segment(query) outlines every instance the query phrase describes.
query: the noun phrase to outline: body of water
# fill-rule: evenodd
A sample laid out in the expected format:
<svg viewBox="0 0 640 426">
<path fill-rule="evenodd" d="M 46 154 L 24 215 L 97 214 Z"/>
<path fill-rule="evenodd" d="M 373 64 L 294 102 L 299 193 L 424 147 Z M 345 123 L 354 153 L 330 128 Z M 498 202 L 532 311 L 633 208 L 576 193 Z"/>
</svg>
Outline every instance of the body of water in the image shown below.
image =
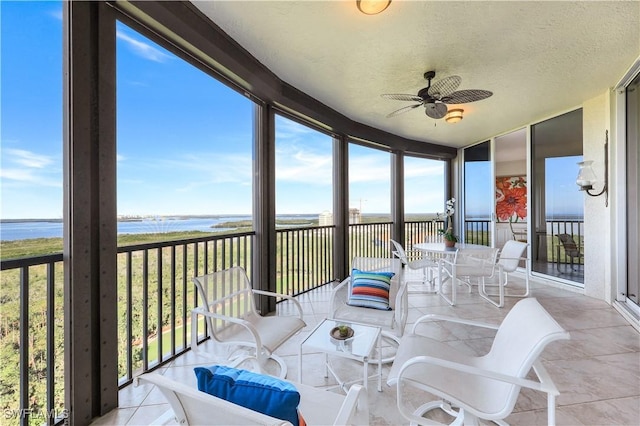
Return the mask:
<svg viewBox="0 0 640 426">
<path fill-rule="evenodd" d="M 227 230 L 232 228 L 212 228 L 213 225 L 228 222 L 234 222 L 244 220 L 250 220 L 251 216 L 236 216 L 230 217 L 186 218 L 175 218 L 165 217 L 152 219 L 148 218 L 141 220 L 118 222 L 118 234 L 135 234 L 158 233 L 193 231 L 212 232 Z M 63 238 L 63 222 L 54 220 L 50 221 L 42 221 L 25 221 L 15 222 L 5 221 L 0 224 L 0 240 L 7 241 L 41 238 Z M 317 216 L 279 216 L 278 219 L 317 219 Z"/>
</svg>

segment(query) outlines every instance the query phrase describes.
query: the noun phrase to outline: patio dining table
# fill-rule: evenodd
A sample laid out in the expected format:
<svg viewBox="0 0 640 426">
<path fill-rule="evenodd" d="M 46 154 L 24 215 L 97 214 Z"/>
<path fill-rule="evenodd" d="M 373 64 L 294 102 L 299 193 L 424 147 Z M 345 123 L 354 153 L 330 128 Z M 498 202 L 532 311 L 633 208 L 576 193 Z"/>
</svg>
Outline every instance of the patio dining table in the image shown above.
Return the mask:
<svg viewBox="0 0 640 426">
<path fill-rule="evenodd" d="M 458 243 L 453 247 L 448 247 L 442 242 L 430 242 L 428 243 L 418 243 L 411 246 L 415 249 L 420 251 L 433 258 L 438 258 L 438 293 L 446 301 L 453 306 L 456 302 L 456 290 L 453 281 L 455 277 L 455 272 L 451 275 L 447 274 L 443 274 L 442 267 L 443 269 L 442 259 L 451 262 L 453 258 L 457 262 L 458 257 L 455 255 L 470 255 L 484 251 L 494 249 L 488 246 L 468 243 Z M 447 297 L 442 290 L 442 286 L 447 280 L 452 280 L 452 287 L 451 298 Z M 443 275 L 447 275 L 443 280 Z"/>
</svg>

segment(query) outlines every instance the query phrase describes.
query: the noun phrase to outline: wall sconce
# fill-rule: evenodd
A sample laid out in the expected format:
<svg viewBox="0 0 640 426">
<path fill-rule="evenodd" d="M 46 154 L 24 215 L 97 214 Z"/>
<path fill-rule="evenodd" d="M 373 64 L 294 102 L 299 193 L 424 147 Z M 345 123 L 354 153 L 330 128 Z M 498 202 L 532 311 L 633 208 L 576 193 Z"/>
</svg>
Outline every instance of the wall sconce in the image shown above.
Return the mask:
<svg viewBox="0 0 640 426">
<path fill-rule="evenodd" d="M 462 109 L 453 109 L 448 111 L 445 117 L 445 121 L 448 123 L 456 123 L 462 120 L 463 118 L 463 114 L 464 110 Z"/>
<path fill-rule="evenodd" d="M 385 10 L 390 4 L 392 0 L 357 0 L 356 2 L 359 10 L 363 13 L 369 15 L 373 15 L 378 14 Z"/>
<path fill-rule="evenodd" d="M 602 190 L 597 193 L 592 193 L 593 185 L 596 181 L 596 176 L 592 168 L 593 161 L 585 161 L 577 163 L 580 167 L 576 183 L 580 188 L 581 191 L 585 191 L 588 195 L 596 197 L 605 194 L 605 206 L 608 206 L 608 130 L 606 130 L 605 137 L 605 143 L 604 147 L 605 151 L 604 164 L 605 162 L 604 179 L 604 185 Z"/>
</svg>

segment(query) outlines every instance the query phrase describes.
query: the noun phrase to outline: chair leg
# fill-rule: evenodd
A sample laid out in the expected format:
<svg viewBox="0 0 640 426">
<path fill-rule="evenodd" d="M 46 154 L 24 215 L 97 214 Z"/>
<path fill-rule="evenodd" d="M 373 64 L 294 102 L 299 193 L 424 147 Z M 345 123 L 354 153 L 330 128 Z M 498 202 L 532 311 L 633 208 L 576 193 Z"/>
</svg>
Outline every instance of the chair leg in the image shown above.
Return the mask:
<svg viewBox="0 0 640 426">
<path fill-rule="evenodd" d="M 478 292 L 481 297 L 488 301 L 495 306 L 500 308 L 504 306 L 504 300 L 505 294 L 504 283 L 503 279 L 504 275 L 502 272 L 498 272 L 499 279 L 498 288 L 498 302 L 496 302 L 489 296 L 496 296 L 495 294 L 489 295 L 486 290 L 486 285 L 485 278 L 483 277 L 479 286 L 479 290 Z"/>
<path fill-rule="evenodd" d="M 381 333 L 381 338 L 387 341 L 391 341 L 391 344 L 397 348 L 400 342 L 400 338 L 394 334 L 388 331 L 382 330 Z M 381 361 L 382 364 L 386 364 L 391 363 L 395 360 L 395 353 L 391 357 L 383 358 Z M 370 358 L 368 361 L 369 364 L 378 364 L 378 358 Z"/>
<path fill-rule="evenodd" d="M 437 293 L 448 303 L 452 306 L 455 306 L 456 302 L 456 295 L 457 277 L 455 271 L 455 267 L 453 272 L 446 280 L 450 281 L 451 285 L 451 298 L 448 297 L 444 292 L 442 288 L 445 280 L 443 280 L 444 270 L 443 266 L 439 264 L 438 269 L 438 282 Z"/>
</svg>

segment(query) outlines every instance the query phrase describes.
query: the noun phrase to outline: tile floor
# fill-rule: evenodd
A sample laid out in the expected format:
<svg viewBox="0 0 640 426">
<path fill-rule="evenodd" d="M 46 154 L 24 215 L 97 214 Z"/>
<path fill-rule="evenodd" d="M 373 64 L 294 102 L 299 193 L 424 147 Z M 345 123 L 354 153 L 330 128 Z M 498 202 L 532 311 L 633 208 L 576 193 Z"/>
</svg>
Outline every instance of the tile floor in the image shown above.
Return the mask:
<svg viewBox="0 0 640 426">
<path fill-rule="evenodd" d="M 604 302 L 572 292 L 532 281 L 532 294 L 571 335 L 571 341 L 552 342 L 542 354 L 543 363 L 560 391 L 557 401 L 557 425 L 640 425 L 640 334 L 613 308 Z M 479 297 L 476 290 L 469 294 L 461 286 L 456 307 L 448 306 L 439 295 L 411 293 L 409 297 L 410 309 L 408 327 L 424 314 L 433 313 L 498 323 L 519 299 L 508 297 L 504 308 L 496 308 Z M 93 425 L 146 425 L 166 411 L 168 406 L 160 392 L 149 385 L 139 387 L 129 386 L 121 391 L 119 397 L 119 408 L 96 420 Z M 328 313 L 328 302 L 331 288 L 327 287 L 299 296 L 305 314 L 306 328 L 276 352 L 286 360 L 289 369 L 288 378 L 294 380 L 298 378 L 297 356 L 299 344 Z M 377 392 L 375 379 L 371 377 L 368 392 L 370 407 L 370 425 L 396 425 L 407 424 L 396 409 L 396 389 L 385 384 L 390 366 L 383 366 L 383 392 Z M 430 336 L 476 354 L 487 351 L 493 336 L 484 334 L 471 334 L 458 327 L 451 327 L 442 323 L 434 323 L 426 330 Z M 506 420 L 513 425 L 546 425 L 546 399 L 542 393 L 522 391 L 514 411 Z M 205 350 L 195 353 L 191 351 L 160 371 L 164 375 L 195 386 L 194 365 L 213 365 L 212 357 Z M 303 355 L 305 370 L 303 383 L 328 388 L 337 383 L 332 377 L 325 380 L 319 354 L 308 354 Z M 361 365 L 349 360 L 338 359 L 332 364 L 343 379 L 361 378 Z M 516 277 L 511 285 L 522 285 L 523 280 Z M 278 305 L 280 310 L 286 311 L 290 307 Z M 411 284 L 410 288 L 417 289 L 420 285 Z"/>
</svg>

